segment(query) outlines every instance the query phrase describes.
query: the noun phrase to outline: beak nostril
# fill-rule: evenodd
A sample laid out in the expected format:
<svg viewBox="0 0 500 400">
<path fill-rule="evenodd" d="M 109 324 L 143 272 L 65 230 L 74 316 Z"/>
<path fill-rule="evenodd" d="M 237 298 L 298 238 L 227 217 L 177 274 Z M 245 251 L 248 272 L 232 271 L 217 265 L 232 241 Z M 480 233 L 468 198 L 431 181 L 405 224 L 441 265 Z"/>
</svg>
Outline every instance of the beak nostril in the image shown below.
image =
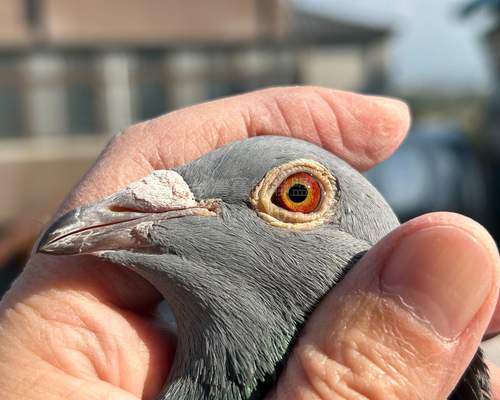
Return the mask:
<svg viewBox="0 0 500 400">
<path fill-rule="evenodd" d="M 126 212 L 131 213 L 137 213 L 142 211 L 135 209 L 127 207 L 116 205 L 111 205 L 109 208 L 110 211 L 115 212 L 122 213 Z"/>
</svg>

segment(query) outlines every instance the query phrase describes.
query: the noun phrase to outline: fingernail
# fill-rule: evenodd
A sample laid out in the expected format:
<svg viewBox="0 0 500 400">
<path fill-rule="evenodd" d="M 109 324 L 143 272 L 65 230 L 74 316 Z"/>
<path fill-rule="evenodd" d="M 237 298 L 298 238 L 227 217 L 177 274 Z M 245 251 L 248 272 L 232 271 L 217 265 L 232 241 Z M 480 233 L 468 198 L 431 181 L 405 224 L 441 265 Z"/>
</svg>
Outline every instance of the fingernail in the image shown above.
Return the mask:
<svg viewBox="0 0 500 400">
<path fill-rule="evenodd" d="M 484 302 L 492 288 L 493 280 L 493 265 L 487 249 L 471 234 L 461 229 L 449 226 L 439 226 L 420 230 L 402 239 L 383 269 L 381 281 L 383 290 L 398 297 L 420 318 L 428 322 L 437 333 L 448 338 L 456 337 L 466 328 Z"/>
<path fill-rule="evenodd" d="M 409 109 L 407 104 L 401 100 L 389 97 L 381 96 L 372 96 L 372 98 L 376 101 L 377 105 L 378 105 L 383 107 L 390 112 L 400 112 L 398 113 L 405 112 L 409 112 Z"/>
</svg>

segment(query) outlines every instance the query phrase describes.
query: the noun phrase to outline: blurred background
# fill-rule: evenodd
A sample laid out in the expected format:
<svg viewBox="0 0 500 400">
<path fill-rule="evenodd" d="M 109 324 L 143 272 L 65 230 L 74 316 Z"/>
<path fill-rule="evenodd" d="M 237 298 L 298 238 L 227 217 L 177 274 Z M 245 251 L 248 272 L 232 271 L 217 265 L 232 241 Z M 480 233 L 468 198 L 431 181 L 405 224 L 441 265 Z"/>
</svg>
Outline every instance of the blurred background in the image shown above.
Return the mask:
<svg viewBox="0 0 500 400">
<path fill-rule="evenodd" d="M 500 233 L 500 0 L 305 0 L 301 1 L 265 0 L 0 0 L 0 296 L 20 271 L 34 240 L 56 207 L 89 166 L 110 136 L 131 124 L 190 104 L 272 85 L 312 84 L 367 93 L 402 97 L 412 106 L 414 122 L 408 139 L 393 157 L 366 175 L 392 204 L 402 221 L 427 211 L 450 210 L 469 215 L 483 223 L 498 240 Z"/>
</svg>

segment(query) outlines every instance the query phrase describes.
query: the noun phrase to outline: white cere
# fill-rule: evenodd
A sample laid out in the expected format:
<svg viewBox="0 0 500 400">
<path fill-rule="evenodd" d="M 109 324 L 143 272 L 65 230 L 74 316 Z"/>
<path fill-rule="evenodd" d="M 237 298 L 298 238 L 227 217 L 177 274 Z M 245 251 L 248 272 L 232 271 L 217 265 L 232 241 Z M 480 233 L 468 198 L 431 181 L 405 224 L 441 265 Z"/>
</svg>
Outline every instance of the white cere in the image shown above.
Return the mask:
<svg viewBox="0 0 500 400">
<path fill-rule="evenodd" d="M 146 212 L 163 212 L 171 210 L 193 207 L 198 205 L 188 185 L 181 176 L 177 172 L 170 170 L 157 170 L 138 181 L 132 183 L 119 193 L 114 196 L 114 204 L 121 206 L 119 207 L 130 208 Z"/>
</svg>

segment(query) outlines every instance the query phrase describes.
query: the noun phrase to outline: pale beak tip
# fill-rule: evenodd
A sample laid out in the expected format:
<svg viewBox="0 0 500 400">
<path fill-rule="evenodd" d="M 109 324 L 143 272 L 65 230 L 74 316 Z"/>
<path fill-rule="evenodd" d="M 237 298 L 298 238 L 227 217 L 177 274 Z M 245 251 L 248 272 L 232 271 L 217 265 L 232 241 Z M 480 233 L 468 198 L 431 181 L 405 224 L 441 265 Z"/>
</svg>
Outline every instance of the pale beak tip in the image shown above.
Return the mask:
<svg viewBox="0 0 500 400">
<path fill-rule="evenodd" d="M 70 233 L 80 226 L 78 226 L 79 221 L 77 217 L 80 209 L 75 209 L 65 214 L 61 217 L 55 220 L 47 229 L 38 243 L 36 250 L 37 253 L 54 254 L 73 254 L 67 251 L 71 249 L 65 249 L 61 244 L 58 239 Z"/>
<path fill-rule="evenodd" d="M 51 226 L 45 232 L 40 240 L 37 245 L 36 252 L 37 253 L 43 253 L 50 254 L 54 251 L 53 250 L 50 244 L 53 238 Z"/>
<path fill-rule="evenodd" d="M 53 241 L 55 235 L 51 235 L 50 231 L 47 231 L 42 238 L 38 244 L 36 249 L 36 253 L 39 253 L 53 255 L 68 255 L 75 254 L 74 249 L 70 247 L 63 246 L 59 243 Z"/>
</svg>

